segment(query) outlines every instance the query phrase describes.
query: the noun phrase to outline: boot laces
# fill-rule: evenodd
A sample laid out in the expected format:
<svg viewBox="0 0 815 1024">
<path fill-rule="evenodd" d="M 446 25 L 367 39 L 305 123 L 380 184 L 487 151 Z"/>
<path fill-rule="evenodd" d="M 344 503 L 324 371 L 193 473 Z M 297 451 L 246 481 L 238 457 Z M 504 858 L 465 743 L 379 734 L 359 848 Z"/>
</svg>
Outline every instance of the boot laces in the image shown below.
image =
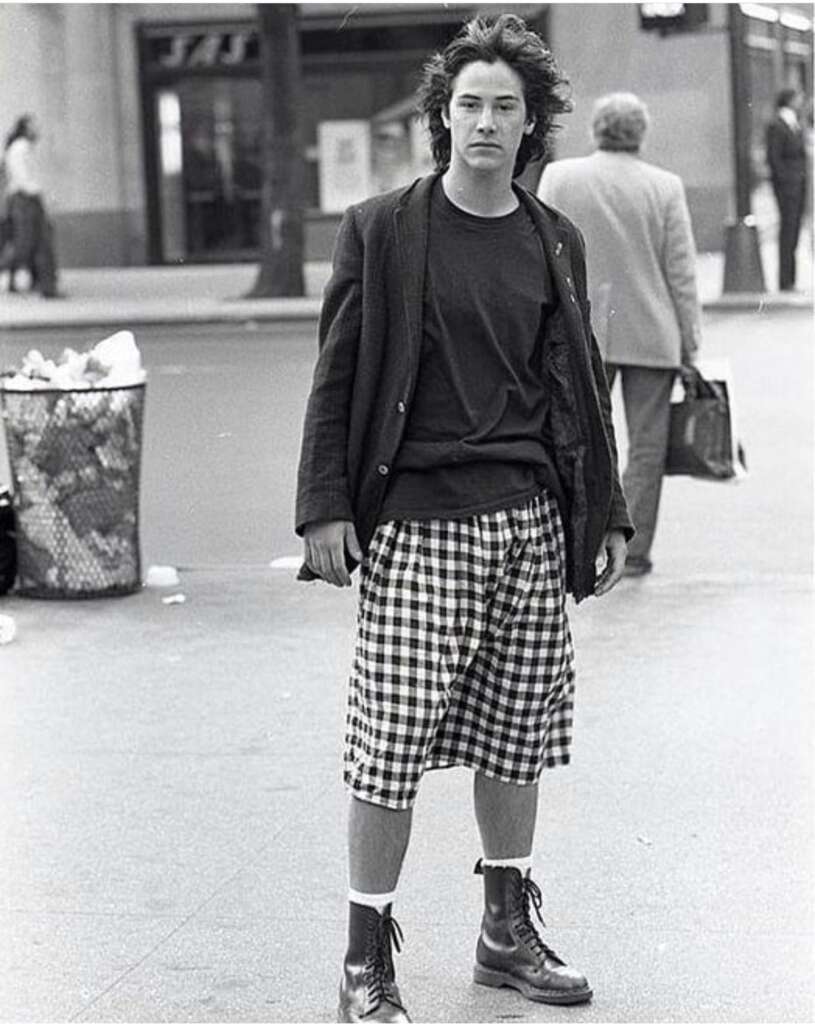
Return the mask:
<svg viewBox="0 0 815 1024">
<path fill-rule="evenodd" d="M 388 915 L 378 915 L 378 921 L 370 928 L 364 972 L 367 993 L 371 1008 L 369 1012 L 373 1012 L 386 1000 L 404 1010 L 402 1006 L 396 1001 L 393 989 L 394 977 L 392 955 L 392 946 L 400 953 L 403 936 L 400 926 L 393 917 Z"/>
<path fill-rule="evenodd" d="M 540 887 L 529 877 L 522 877 L 514 908 L 516 924 L 519 937 L 523 939 L 536 955 L 542 958 L 550 958 L 560 965 L 565 966 L 559 956 L 542 940 L 532 919 L 530 909 L 533 907 L 541 927 L 547 927 L 541 912 L 543 899 Z"/>
</svg>

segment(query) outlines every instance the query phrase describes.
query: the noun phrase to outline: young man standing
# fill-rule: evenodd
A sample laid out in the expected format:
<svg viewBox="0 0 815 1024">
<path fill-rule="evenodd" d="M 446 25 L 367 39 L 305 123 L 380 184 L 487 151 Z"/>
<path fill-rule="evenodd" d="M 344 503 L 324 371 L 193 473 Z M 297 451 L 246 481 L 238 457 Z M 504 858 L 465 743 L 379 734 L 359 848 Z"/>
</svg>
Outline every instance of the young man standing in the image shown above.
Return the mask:
<svg viewBox="0 0 815 1024">
<path fill-rule="evenodd" d="M 559 92 L 565 84 L 546 45 L 513 14 L 475 21 L 426 66 L 421 95 L 438 172 L 409 186 L 348 209 L 340 228 L 320 323 L 320 351 L 307 410 L 298 482 L 297 529 L 306 542 L 302 578 L 349 586 L 351 567 L 361 562 L 358 634 L 348 697 L 344 779 L 352 794 L 349 825 L 349 939 L 340 986 L 339 1020 L 408 1021 L 395 978 L 391 947 L 402 937 L 391 910 L 410 833 L 412 808 L 424 770 L 459 765 L 473 768 L 475 813 L 482 841 L 485 908 L 476 950 L 475 981 L 516 988 L 535 1001 L 576 1004 L 592 997 L 588 981 L 543 943 L 530 917 L 541 895 L 530 874 L 540 771 L 569 761 L 574 683 L 565 598 L 607 593 L 621 576 L 632 528 L 619 482 L 607 387 L 589 323 L 582 238 L 570 223 L 512 182 L 529 160 L 543 153 L 555 117 L 569 107 Z"/>
</svg>

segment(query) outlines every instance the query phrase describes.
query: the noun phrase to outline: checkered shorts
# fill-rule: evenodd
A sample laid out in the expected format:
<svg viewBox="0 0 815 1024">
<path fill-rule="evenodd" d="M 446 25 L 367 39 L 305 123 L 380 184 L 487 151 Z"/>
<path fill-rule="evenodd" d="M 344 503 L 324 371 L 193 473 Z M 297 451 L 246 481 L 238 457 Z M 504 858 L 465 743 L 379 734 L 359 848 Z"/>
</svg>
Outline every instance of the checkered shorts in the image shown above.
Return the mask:
<svg viewBox="0 0 815 1024">
<path fill-rule="evenodd" d="M 358 633 L 348 696 L 344 772 L 346 785 L 361 799 L 396 810 L 412 806 L 424 770 L 461 765 L 506 782 L 522 785 L 535 783 L 543 768 L 568 763 L 572 728 L 574 682 L 572 642 L 565 607 L 564 535 L 556 501 L 545 491 L 521 507 L 455 520 L 389 521 L 378 526 L 361 569 Z"/>
</svg>

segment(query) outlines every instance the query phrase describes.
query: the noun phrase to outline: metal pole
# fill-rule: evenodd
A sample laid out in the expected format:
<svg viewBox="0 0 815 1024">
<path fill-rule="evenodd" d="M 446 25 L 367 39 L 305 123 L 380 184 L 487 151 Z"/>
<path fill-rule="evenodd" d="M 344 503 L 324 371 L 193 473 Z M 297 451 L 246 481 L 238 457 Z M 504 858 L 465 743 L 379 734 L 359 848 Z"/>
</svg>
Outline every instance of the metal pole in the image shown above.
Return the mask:
<svg viewBox="0 0 815 1024">
<path fill-rule="evenodd" d="M 744 33 L 745 19 L 738 3 L 728 4 L 728 22 L 730 46 L 731 90 L 731 106 L 733 114 L 734 148 L 734 169 L 735 175 L 737 216 L 740 221 L 751 214 L 750 180 L 751 176 L 750 155 L 749 90 L 749 81 L 747 72 Z"/>
<path fill-rule="evenodd" d="M 723 292 L 740 292 L 763 293 L 765 289 L 757 227 L 751 212 L 751 130 L 749 104 L 749 82 L 746 47 L 744 37 L 745 17 L 738 3 L 730 3 L 728 7 L 728 36 L 730 51 L 731 103 L 733 134 L 733 164 L 737 221 L 726 226 Z"/>
</svg>

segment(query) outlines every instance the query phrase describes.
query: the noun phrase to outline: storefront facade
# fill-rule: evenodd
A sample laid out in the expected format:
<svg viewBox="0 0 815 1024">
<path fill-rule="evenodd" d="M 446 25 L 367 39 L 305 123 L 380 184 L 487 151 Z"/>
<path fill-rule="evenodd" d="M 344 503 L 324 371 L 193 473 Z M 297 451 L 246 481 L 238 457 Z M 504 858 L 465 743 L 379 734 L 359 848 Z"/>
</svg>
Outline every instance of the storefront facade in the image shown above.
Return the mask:
<svg viewBox="0 0 815 1024">
<path fill-rule="evenodd" d="M 148 224 L 148 257 L 151 262 L 237 260 L 256 257 L 260 208 L 262 106 L 258 33 L 252 20 L 208 20 L 179 22 L 143 21 L 136 22 Z M 327 255 L 339 215 L 347 204 L 412 176 L 414 154 L 421 146 L 412 136 L 409 110 L 391 121 L 381 119 L 383 112 L 403 107 L 415 91 L 419 67 L 428 53 L 444 45 L 472 9 L 456 10 L 433 4 L 423 15 L 396 13 L 387 5 L 373 5 L 350 17 L 336 5 L 305 6 L 301 20 L 303 155 L 307 258 Z M 402 176 L 393 165 L 402 148 Z"/>
<path fill-rule="evenodd" d="M 750 162 L 751 185 L 754 191 L 767 183 L 767 170 L 764 158 L 764 128 L 773 114 L 776 94 L 783 87 L 796 87 L 811 99 L 813 91 L 812 5 L 798 5 L 806 11 L 779 11 L 775 6 L 756 4 L 744 4 L 745 18 L 742 34 L 747 75 L 748 96 L 746 106 L 749 114 Z M 812 107 L 810 103 L 808 114 L 812 117 Z"/>
<path fill-rule="evenodd" d="M 63 265 L 223 262 L 256 259 L 262 173 L 259 43 L 251 4 L 19 4 L 0 7 L 0 85 L 6 98 L 6 120 L 32 109 L 44 127 L 40 150 L 45 189 L 56 225 Z M 527 4 L 507 8 L 523 15 L 549 42 L 571 80 L 575 106 L 556 142 L 558 157 L 589 152 L 588 119 L 594 98 L 615 88 L 636 91 L 647 101 L 654 120 L 646 157 L 680 174 L 685 180 L 700 249 L 720 248 L 724 224 L 734 213 L 734 148 L 727 5 Z M 306 259 L 327 259 L 341 210 L 349 203 L 410 180 L 429 166 L 429 155 L 422 131 L 411 115 L 412 97 L 424 58 L 449 40 L 466 17 L 501 5 L 441 4 L 306 4 L 300 6 Z M 744 5 L 749 75 L 752 172 L 757 186 L 764 180 L 763 129 L 778 87 L 793 83 L 812 88 L 812 28 L 796 4 L 782 18 L 779 5 Z M 688 24 L 654 28 L 642 11 L 669 8 L 692 13 Z M 531 168 L 528 180 L 533 185 L 541 168 Z"/>
<path fill-rule="evenodd" d="M 708 4 L 704 5 L 660 4 L 560 4 L 551 6 L 551 44 L 573 81 L 575 108 L 558 140 L 557 156 L 578 156 L 590 152 L 589 123 L 592 102 L 603 93 L 617 90 L 634 91 L 648 104 L 652 122 L 644 150 L 645 158 L 680 175 L 685 185 L 698 247 L 703 251 L 722 250 L 725 226 L 736 216 L 736 174 L 748 177 L 757 215 L 773 219 L 776 213 L 769 195 L 764 147 L 764 127 L 771 116 L 777 91 L 788 85 L 798 85 L 808 97 L 812 94 L 812 5 Z M 660 30 L 657 18 L 644 19 L 643 12 L 684 8 L 693 14 L 684 24 Z M 732 88 L 733 46 L 739 44 L 746 73 L 745 91 L 735 101 Z M 749 139 L 749 166 L 737 167 L 736 104 Z M 733 43 L 734 14 L 739 18 L 739 42 Z M 593 26 L 590 33 L 580 30 L 587 22 Z"/>
</svg>

